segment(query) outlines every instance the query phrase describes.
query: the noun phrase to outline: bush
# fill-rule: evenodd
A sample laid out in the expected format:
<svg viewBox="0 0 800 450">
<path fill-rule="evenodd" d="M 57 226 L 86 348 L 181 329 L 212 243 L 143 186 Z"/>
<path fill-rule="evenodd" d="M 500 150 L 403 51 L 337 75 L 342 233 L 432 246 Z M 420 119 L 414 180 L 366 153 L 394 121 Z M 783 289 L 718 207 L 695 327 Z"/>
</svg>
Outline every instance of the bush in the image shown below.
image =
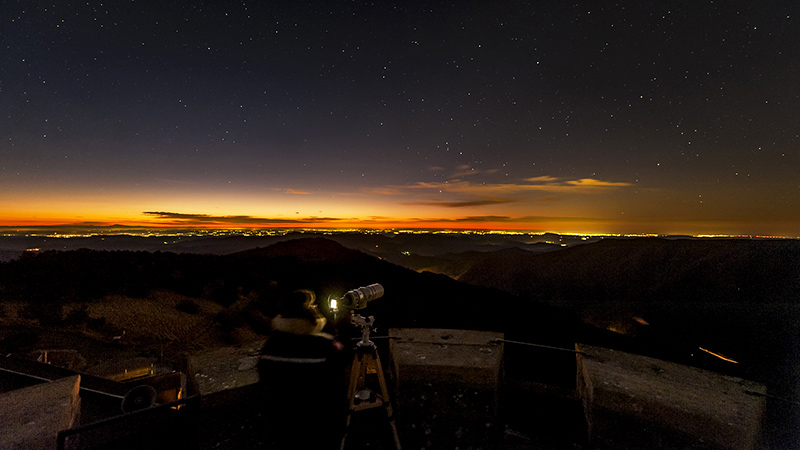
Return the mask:
<svg viewBox="0 0 800 450">
<path fill-rule="evenodd" d="M 102 316 L 98 318 L 89 318 L 87 322 L 87 326 L 92 329 L 99 331 L 104 330 L 107 324 L 107 319 Z"/>
<path fill-rule="evenodd" d="M 63 320 L 63 307 L 60 303 L 51 302 L 31 301 L 21 309 L 20 314 L 23 318 L 36 320 L 42 325 L 55 325 L 61 323 Z"/>
<path fill-rule="evenodd" d="M 177 310 L 190 314 L 196 314 L 199 312 L 200 308 L 198 304 L 191 300 L 183 300 L 177 304 L 176 307 Z"/>
<path fill-rule="evenodd" d="M 86 303 L 82 303 L 79 307 L 71 310 L 67 315 L 65 321 L 66 323 L 76 325 L 80 325 L 85 323 L 89 320 L 88 307 Z"/>
<path fill-rule="evenodd" d="M 39 339 L 39 332 L 31 330 L 26 330 L 12 333 L 0 341 L 0 349 L 4 353 L 13 353 L 26 352 L 32 350 L 37 346 Z"/>
<path fill-rule="evenodd" d="M 235 330 L 235 329 L 244 325 L 244 319 L 238 314 L 227 311 L 222 311 L 215 316 L 214 320 L 218 325 L 221 331 L 225 333 L 229 333 Z"/>
</svg>

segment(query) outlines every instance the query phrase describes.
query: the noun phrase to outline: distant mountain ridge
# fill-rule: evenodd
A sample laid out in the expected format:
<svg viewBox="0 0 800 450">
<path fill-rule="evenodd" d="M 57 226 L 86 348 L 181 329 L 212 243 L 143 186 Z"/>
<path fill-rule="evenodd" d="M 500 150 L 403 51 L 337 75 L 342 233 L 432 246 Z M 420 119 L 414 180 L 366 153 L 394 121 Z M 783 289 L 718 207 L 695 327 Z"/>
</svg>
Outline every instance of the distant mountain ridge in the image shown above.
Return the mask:
<svg viewBox="0 0 800 450">
<path fill-rule="evenodd" d="M 256 257 L 270 258 L 291 257 L 304 262 L 340 261 L 352 263 L 356 259 L 363 264 L 365 258 L 373 259 L 360 251 L 348 248 L 332 240 L 320 237 L 311 237 L 284 241 L 275 243 L 266 247 L 260 247 L 242 251 L 228 255 L 233 258 Z"/>
<path fill-rule="evenodd" d="M 598 242 L 540 254 L 525 253 L 512 249 L 495 252 L 476 264 L 460 277 L 460 281 L 480 286 L 496 288 L 515 294 L 545 299 L 550 302 L 657 301 L 661 300 L 719 302 L 756 301 L 792 302 L 800 301 L 800 240 L 734 240 L 637 238 L 633 239 L 605 239 Z"/>
<path fill-rule="evenodd" d="M 56 237 L 52 235 L 0 235 L 0 262 L 16 258 L 27 249 L 52 250 L 77 250 L 83 248 L 95 250 L 167 251 L 177 253 L 188 253 L 224 255 L 267 246 L 284 241 L 314 237 L 320 237 L 335 241 L 345 246 L 404 266 L 409 262 L 416 264 L 409 256 L 427 261 L 418 264 L 438 270 L 429 258 L 471 251 L 485 253 L 506 248 L 517 247 L 538 252 L 561 248 L 560 244 L 574 244 L 587 243 L 583 238 L 547 234 L 543 235 L 432 233 L 393 233 L 303 231 L 271 234 L 229 234 L 217 235 L 182 233 L 148 236 L 124 234 L 101 234 L 79 235 L 72 237 Z"/>
</svg>

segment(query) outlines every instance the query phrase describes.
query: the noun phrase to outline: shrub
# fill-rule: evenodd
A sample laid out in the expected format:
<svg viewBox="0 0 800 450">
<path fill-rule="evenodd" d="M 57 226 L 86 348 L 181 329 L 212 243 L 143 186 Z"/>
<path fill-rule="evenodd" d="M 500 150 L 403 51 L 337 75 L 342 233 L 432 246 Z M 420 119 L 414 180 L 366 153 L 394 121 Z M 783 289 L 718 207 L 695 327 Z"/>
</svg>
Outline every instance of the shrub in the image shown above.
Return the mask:
<svg viewBox="0 0 800 450">
<path fill-rule="evenodd" d="M 231 332 L 240 326 L 244 325 L 244 321 L 242 317 L 238 314 L 227 311 L 222 311 L 215 316 L 214 319 L 217 324 L 222 332 L 227 333 Z"/>
<path fill-rule="evenodd" d="M 101 331 L 107 326 L 107 322 L 106 317 L 102 316 L 97 318 L 89 318 L 87 322 L 87 326 L 92 329 L 99 331 Z"/>
<path fill-rule="evenodd" d="M 39 332 L 32 330 L 25 330 L 12 333 L 0 341 L 0 349 L 3 353 L 26 352 L 32 350 L 37 346 L 39 339 Z"/>
<path fill-rule="evenodd" d="M 63 307 L 60 303 L 51 302 L 31 301 L 21 309 L 20 314 L 23 318 L 36 320 L 42 325 L 55 325 L 61 323 L 63 320 Z"/>
<path fill-rule="evenodd" d="M 200 308 L 198 304 L 191 300 L 183 300 L 177 304 L 176 307 L 177 310 L 190 314 L 196 314 L 199 312 Z"/>
<path fill-rule="evenodd" d="M 71 309 L 65 319 L 65 323 L 77 325 L 87 323 L 88 319 L 89 321 L 88 307 L 86 303 L 82 303 L 79 307 Z"/>
</svg>

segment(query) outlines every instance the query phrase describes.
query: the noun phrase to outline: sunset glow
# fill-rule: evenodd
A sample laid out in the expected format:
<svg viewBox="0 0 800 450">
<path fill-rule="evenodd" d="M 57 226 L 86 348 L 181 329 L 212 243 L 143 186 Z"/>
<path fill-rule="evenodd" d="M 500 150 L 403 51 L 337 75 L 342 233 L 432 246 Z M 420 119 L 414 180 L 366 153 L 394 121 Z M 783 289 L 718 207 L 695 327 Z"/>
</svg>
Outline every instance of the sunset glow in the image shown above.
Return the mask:
<svg viewBox="0 0 800 450">
<path fill-rule="evenodd" d="M 355 3 L 339 8 L 324 2 L 295 7 L 273 2 L 159 6 L 158 2 L 10 6 L 3 20 L 8 68 L 0 85 L 0 223 L 1 227 L 67 225 L 224 228 L 241 227 L 470 229 L 578 233 L 800 236 L 800 141 L 796 121 L 800 108 L 795 86 L 800 37 L 790 12 L 755 7 L 749 2 L 694 4 L 679 12 L 657 4 L 645 6 L 511 2 L 435 6 L 412 3 L 374 5 Z"/>
</svg>

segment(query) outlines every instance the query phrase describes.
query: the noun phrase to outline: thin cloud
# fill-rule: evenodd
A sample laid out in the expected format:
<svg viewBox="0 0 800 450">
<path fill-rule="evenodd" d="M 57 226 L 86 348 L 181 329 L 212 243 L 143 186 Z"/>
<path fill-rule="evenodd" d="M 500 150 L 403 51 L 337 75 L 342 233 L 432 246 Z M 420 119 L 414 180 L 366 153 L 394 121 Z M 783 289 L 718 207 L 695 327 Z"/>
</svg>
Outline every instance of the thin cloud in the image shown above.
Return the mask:
<svg viewBox="0 0 800 450">
<path fill-rule="evenodd" d="M 537 201 L 541 203 L 550 203 L 563 202 L 565 199 L 562 197 L 557 196 L 553 195 L 549 195 L 547 196 L 541 196 L 536 198 Z"/>
<path fill-rule="evenodd" d="M 412 218 L 407 220 L 407 222 L 416 224 L 447 223 L 496 223 L 519 224 L 529 224 L 534 223 L 543 225 L 548 224 L 579 223 L 593 222 L 597 223 L 602 222 L 611 222 L 612 220 L 608 219 L 589 217 L 571 217 L 549 216 L 521 216 L 515 217 L 511 216 L 489 215 L 481 215 L 477 216 L 473 216 L 442 218 Z"/>
<path fill-rule="evenodd" d="M 440 223 L 460 223 L 473 222 L 477 223 L 494 222 L 511 222 L 516 220 L 509 216 L 483 215 L 485 216 L 471 216 L 456 218 L 416 218 L 408 219 L 408 222 L 417 224 Z"/>
<path fill-rule="evenodd" d="M 457 172 L 453 174 L 453 178 L 458 178 L 472 176 L 491 174 L 497 173 L 499 169 L 495 169 L 483 170 L 477 169 L 469 165 L 461 165 L 456 168 Z"/>
<path fill-rule="evenodd" d="M 190 185 L 196 185 L 199 184 L 195 181 L 191 181 L 172 179 L 159 178 L 155 178 L 156 182 L 157 181 L 173 184 Z"/>
<path fill-rule="evenodd" d="M 515 200 L 505 199 L 483 199 L 479 200 L 472 200 L 451 202 L 440 200 L 421 201 L 413 202 L 404 202 L 400 204 L 415 206 L 413 205 L 426 206 L 437 206 L 453 208 L 493 205 L 500 204 L 511 203 Z"/>
<path fill-rule="evenodd" d="M 471 216 L 460 218 L 453 219 L 458 222 L 508 222 L 514 219 L 508 216 L 500 216 L 488 215 L 486 216 Z"/>
<path fill-rule="evenodd" d="M 143 214 L 154 217 L 163 225 L 188 226 L 284 226 L 289 225 L 304 226 L 327 225 L 334 223 L 357 223 L 363 225 L 379 226 L 387 224 L 403 223 L 407 226 L 429 226 L 439 224 L 450 224 L 462 226 L 468 224 L 480 225 L 493 223 L 498 224 L 504 223 L 509 225 L 536 224 L 543 227 L 549 224 L 579 223 L 592 222 L 596 223 L 610 222 L 610 219 L 578 217 L 484 215 L 473 215 L 457 217 L 421 217 L 403 218 L 383 216 L 374 216 L 363 218 L 310 217 L 293 219 L 256 217 L 252 216 L 217 216 L 205 214 L 193 214 L 170 212 L 144 212 Z"/>
<path fill-rule="evenodd" d="M 406 200 L 399 204 L 410 206 L 423 206 L 455 208 L 482 207 L 535 200 L 546 203 L 550 203 L 567 200 L 566 196 L 575 194 L 582 195 L 600 194 L 609 191 L 633 186 L 633 183 L 608 181 L 590 178 L 574 179 L 567 179 L 548 176 L 540 176 L 524 179 L 516 183 L 477 183 L 459 178 L 438 182 L 419 182 L 403 186 L 394 185 L 372 188 L 367 191 L 373 195 L 404 197 L 416 197 L 412 200 Z M 458 166 L 458 169 L 473 171 L 469 165 Z"/>
<path fill-rule="evenodd" d="M 632 183 L 618 182 L 610 182 L 592 179 L 586 179 L 567 181 L 567 184 L 574 186 L 589 187 L 597 187 L 601 188 L 612 187 L 625 187 L 632 186 Z"/>
<path fill-rule="evenodd" d="M 634 186 L 630 183 L 612 182 L 592 179 L 568 180 L 562 180 L 552 177 L 536 177 L 527 179 L 520 183 L 499 183 L 495 184 L 485 183 L 473 183 L 469 181 L 459 180 L 440 182 L 420 182 L 404 187 L 408 190 L 416 191 L 423 190 L 469 195 L 480 198 L 485 197 L 497 198 L 506 195 L 511 195 L 537 191 L 563 193 L 594 193 L 616 188 Z"/>
<path fill-rule="evenodd" d="M 394 185 L 369 188 L 364 191 L 375 195 L 390 196 L 417 195 L 421 193 L 463 195 L 471 198 L 457 201 L 435 200 L 424 200 L 402 203 L 406 205 L 439 206 L 452 207 L 483 206 L 520 201 L 519 196 L 537 191 L 553 194 L 586 194 L 601 193 L 613 189 L 632 187 L 633 183 L 608 181 L 588 178 L 574 180 L 545 176 L 527 178 L 517 183 L 478 183 L 458 178 L 469 176 L 497 172 L 493 169 L 486 171 L 473 170 L 471 166 L 465 165 L 457 167 L 462 171 L 457 177 L 446 181 L 426 182 L 418 182 L 403 186 Z M 556 198 L 551 195 L 540 197 L 551 201 Z"/>
<path fill-rule="evenodd" d="M 366 188 L 361 191 L 366 193 L 371 194 L 386 196 L 395 196 L 404 195 L 406 192 L 404 188 L 400 187 L 380 187 L 376 188 Z"/>
<path fill-rule="evenodd" d="M 310 192 L 298 190 L 289 188 L 285 189 L 282 190 L 282 191 L 288 194 L 297 195 L 306 195 Z"/>
<path fill-rule="evenodd" d="M 242 215 L 230 216 L 217 216 L 205 214 L 191 214 L 171 212 L 165 212 L 147 211 L 142 214 L 161 220 L 171 221 L 182 224 L 207 225 L 243 224 L 250 225 L 298 224 L 316 224 L 344 220 L 340 218 L 328 217 L 312 217 L 288 219 L 284 218 L 268 218 Z"/>
<path fill-rule="evenodd" d="M 540 177 L 536 177 L 526 178 L 525 181 L 536 184 L 549 183 L 554 183 L 558 182 L 558 179 L 554 177 L 548 176 L 538 176 Z"/>
<path fill-rule="evenodd" d="M 559 223 L 570 222 L 580 223 L 591 222 L 610 222 L 611 219 L 592 217 L 578 217 L 556 216 L 523 216 L 512 219 L 516 222 L 529 222 L 546 223 L 555 222 Z"/>
</svg>

